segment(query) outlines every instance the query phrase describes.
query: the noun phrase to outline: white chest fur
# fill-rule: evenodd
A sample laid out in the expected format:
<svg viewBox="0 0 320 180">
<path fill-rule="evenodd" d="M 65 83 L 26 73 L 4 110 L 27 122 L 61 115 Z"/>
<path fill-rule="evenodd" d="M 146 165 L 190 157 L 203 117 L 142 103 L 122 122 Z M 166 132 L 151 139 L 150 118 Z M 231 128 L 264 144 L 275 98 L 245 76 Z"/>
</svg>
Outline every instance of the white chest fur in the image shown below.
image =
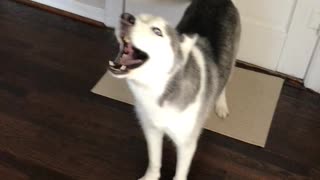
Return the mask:
<svg viewBox="0 0 320 180">
<path fill-rule="evenodd" d="M 143 79 L 143 84 L 136 83 L 135 81 L 129 80 L 127 81 L 130 88 L 135 98 L 135 107 L 141 123 L 149 123 L 156 128 L 161 130 L 168 134 L 176 143 L 182 142 L 188 140 L 193 134 L 192 132 L 197 128 L 197 124 L 202 122 L 197 122 L 201 106 L 201 99 L 204 92 L 205 73 L 203 68 L 200 68 L 201 78 L 201 83 L 199 92 L 196 98 L 193 103 L 189 104 L 184 110 L 180 110 L 176 107 L 165 103 L 160 107 L 159 100 L 165 90 L 167 84 L 171 76 L 166 77 L 160 76 L 156 77 L 154 76 L 152 77 L 145 75 L 139 77 L 140 80 Z M 197 48 L 193 50 L 195 57 L 196 55 L 197 62 L 200 67 L 204 67 L 203 57 Z"/>
<path fill-rule="evenodd" d="M 197 100 L 182 111 L 173 106 L 166 104 L 166 103 L 161 107 L 159 103 L 159 99 L 165 87 L 158 83 L 157 91 L 155 91 L 131 82 L 128 82 L 130 88 L 135 98 L 135 107 L 142 124 L 143 123 L 149 123 L 156 128 L 161 130 L 168 134 L 174 141 L 178 142 L 187 140 L 190 137 L 188 137 L 194 129 L 197 120 L 197 116 L 200 108 L 200 104 Z"/>
</svg>

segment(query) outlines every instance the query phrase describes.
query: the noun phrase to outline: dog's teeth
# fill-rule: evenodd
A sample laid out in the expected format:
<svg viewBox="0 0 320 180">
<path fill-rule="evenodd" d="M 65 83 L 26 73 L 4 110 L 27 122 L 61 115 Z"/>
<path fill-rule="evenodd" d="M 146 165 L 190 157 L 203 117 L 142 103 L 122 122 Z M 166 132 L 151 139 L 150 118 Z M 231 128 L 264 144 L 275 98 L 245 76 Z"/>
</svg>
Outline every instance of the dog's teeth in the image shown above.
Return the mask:
<svg viewBox="0 0 320 180">
<path fill-rule="evenodd" d="M 120 69 L 121 70 L 126 70 L 126 66 L 122 65 Z"/>
<path fill-rule="evenodd" d="M 115 66 L 114 62 L 110 61 L 109 62 L 110 67 L 111 66 Z"/>
</svg>

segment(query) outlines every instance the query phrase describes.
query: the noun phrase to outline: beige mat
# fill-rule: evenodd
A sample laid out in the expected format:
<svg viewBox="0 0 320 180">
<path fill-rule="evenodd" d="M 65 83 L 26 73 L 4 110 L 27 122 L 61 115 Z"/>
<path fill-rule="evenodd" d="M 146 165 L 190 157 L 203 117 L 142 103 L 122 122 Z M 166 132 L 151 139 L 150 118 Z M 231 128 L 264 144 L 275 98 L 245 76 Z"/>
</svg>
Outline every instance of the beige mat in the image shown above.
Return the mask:
<svg viewBox="0 0 320 180">
<path fill-rule="evenodd" d="M 275 77 L 242 69 L 236 67 L 232 80 L 229 85 L 227 92 L 228 103 L 231 111 L 230 116 L 224 120 L 218 119 L 213 110 L 210 115 L 205 128 L 230 137 L 249 143 L 259 146 L 264 147 L 266 142 L 273 116 L 277 103 L 283 83 L 282 79 Z M 133 100 L 124 80 L 115 79 L 106 73 L 92 90 L 94 93 L 127 103 L 132 104 Z"/>
</svg>

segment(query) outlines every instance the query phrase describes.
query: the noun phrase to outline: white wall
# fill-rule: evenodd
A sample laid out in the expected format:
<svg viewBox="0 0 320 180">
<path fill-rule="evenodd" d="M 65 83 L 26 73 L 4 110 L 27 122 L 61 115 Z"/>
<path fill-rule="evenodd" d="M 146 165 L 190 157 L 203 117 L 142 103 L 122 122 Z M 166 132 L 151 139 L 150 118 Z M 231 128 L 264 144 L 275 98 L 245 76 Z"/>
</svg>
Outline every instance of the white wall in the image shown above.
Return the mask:
<svg viewBox="0 0 320 180">
<path fill-rule="evenodd" d="M 111 27 L 117 27 L 119 23 L 120 17 L 119 17 L 122 12 L 123 12 L 124 4 L 123 0 L 106 0 L 105 5 L 105 15 L 104 22 L 106 26 Z"/>
<path fill-rule="evenodd" d="M 163 17 L 165 19 L 174 27 L 178 24 L 186 9 L 189 6 L 190 2 L 186 0 L 185 1 L 179 0 L 181 1 L 175 0 L 126 0 L 126 9 L 125 11 L 134 15 L 139 15 L 137 14 L 145 13 Z"/>
<path fill-rule="evenodd" d="M 36 2 L 59 9 L 69 12 L 85 17 L 101 22 L 104 22 L 105 16 L 105 12 L 104 8 L 99 8 L 89 5 L 73 0 L 31 0 L 35 2 Z"/>
<path fill-rule="evenodd" d="M 104 10 L 105 4 L 105 0 L 74 0 L 77 1 L 81 3 L 86 4 L 87 4 L 87 5 L 99 8 L 103 8 Z"/>
</svg>

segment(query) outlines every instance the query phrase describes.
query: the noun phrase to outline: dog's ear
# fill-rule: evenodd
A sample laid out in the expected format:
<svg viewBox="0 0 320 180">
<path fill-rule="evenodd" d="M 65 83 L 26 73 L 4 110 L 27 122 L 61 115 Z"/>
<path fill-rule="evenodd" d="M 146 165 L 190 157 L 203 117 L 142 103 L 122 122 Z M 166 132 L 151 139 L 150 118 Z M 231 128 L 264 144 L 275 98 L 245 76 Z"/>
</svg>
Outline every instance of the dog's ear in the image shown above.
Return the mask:
<svg viewBox="0 0 320 180">
<path fill-rule="evenodd" d="M 185 60 L 188 57 L 192 49 L 195 45 L 198 39 L 198 35 L 196 34 L 192 35 L 188 35 L 182 34 L 181 41 L 181 49 L 183 57 Z"/>
</svg>

